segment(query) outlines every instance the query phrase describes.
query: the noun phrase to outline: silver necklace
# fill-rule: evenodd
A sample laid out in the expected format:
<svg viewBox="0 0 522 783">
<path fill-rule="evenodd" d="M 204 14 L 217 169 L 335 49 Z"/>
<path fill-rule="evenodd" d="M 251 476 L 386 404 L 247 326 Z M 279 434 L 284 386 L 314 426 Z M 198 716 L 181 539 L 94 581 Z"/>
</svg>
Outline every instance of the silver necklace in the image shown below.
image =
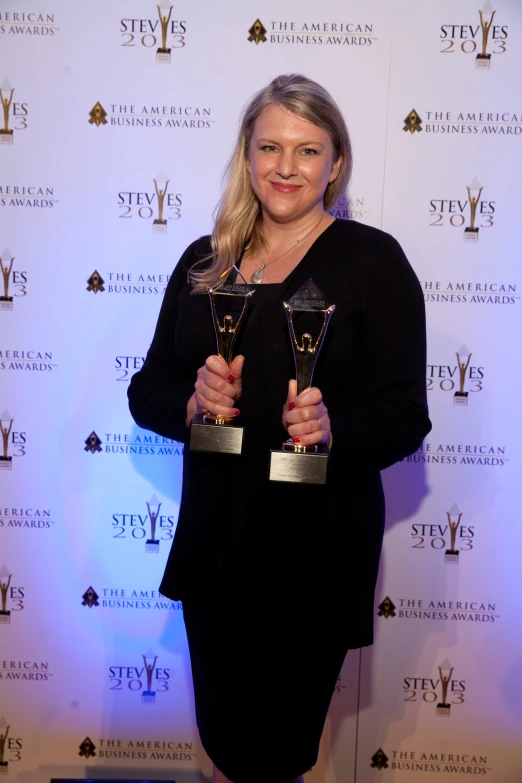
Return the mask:
<svg viewBox="0 0 522 783">
<path fill-rule="evenodd" d="M 260 253 L 262 264 L 260 268 L 252 273 L 250 280 L 252 284 L 258 284 L 262 283 L 265 268 L 279 260 L 292 251 L 297 245 L 305 240 L 313 231 L 319 227 L 324 215 L 324 212 L 319 221 L 306 235 L 299 239 L 288 249 L 282 254 L 269 262 L 265 263 L 262 251 Z"/>
</svg>

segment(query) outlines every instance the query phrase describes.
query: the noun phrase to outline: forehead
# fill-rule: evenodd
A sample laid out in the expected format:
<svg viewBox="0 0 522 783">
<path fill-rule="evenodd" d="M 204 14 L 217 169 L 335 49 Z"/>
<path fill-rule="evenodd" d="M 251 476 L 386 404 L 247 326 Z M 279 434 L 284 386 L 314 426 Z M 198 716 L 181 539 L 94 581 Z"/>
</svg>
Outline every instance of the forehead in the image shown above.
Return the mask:
<svg viewBox="0 0 522 783">
<path fill-rule="evenodd" d="M 286 140 L 298 142 L 307 142 L 316 141 L 323 144 L 331 144 L 330 136 L 326 131 L 301 116 L 278 104 L 272 104 L 263 111 L 255 123 L 253 137 L 255 138 L 266 137 L 272 140 Z"/>
</svg>

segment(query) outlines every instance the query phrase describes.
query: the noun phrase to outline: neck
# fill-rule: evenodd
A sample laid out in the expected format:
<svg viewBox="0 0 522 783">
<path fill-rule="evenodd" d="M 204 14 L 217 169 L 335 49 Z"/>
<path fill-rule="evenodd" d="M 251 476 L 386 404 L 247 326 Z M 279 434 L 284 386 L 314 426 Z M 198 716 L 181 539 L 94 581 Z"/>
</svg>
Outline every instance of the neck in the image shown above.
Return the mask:
<svg viewBox="0 0 522 783">
<path fill-rule="evenodd" d="M 323 204 L 319 203 L 312 209 L 304 215 L 298 218 L 285 222 L 281 222 L 267 213 L 263 211 L 263 229 L 269 248 L 274 249 L 290 245 L 300 239 L 313 229 L 320 223 L 319 227 L 323 227 L 326 223 L 325 218 L 329 218 L 329 223 L 333 219 L 324 211 Z"/>
</svg>

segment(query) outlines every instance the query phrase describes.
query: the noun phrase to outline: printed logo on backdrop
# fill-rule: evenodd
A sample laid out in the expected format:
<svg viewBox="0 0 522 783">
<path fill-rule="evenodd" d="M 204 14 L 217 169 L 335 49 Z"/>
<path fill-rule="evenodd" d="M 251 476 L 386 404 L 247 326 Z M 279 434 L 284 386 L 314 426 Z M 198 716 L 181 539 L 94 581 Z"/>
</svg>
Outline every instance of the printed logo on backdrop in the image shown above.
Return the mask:
<svg viewBox="0 0 522 783">
<path fill-rule="evenodd" d="M 409 703 L 413 702 L 431 706 L 437 716 L 449 718 L 457 708 L 457 713 L 461 705 L 465 702 L 466 684 L 465 680 L 454 677 L 455 668 L 446 658 L 443 663 L 437 667 L 438 675 L 432 673 L 429 677 L 405 677 L 403 681 L 404 701 Z"/>
<path fill-rule="evenodd" d="M 412 542 L 411 548 L 418 549 L 426 549 L 439 554 L 440 561 L 452 565 L 458 565 L 461 552 L 470 552 L 474 549 L 475 525 L 464 524 L 463 519 L 464 514 L 460 510 L 458 506 L 454 503 L 449 511 L 446 511 L 446 521 L 437 523 L 412 523 L 410 534 Z"/>
<path fill-rule="evenodd" d="M 0 126 L 0 145 L 7 144 L 13 144 L 15 133 L 27 128 L 27 118 L 28 114 L 27 103 L 13 100 L 13 96 L 15 91 L 8 79 L 6 77 L 0 87 L 0 102 L 2 106 L 2 114 Z"/>
<path fill-rule="evenodd" d="M 119 455 L 126 454 L 136 454 L 146 456 L 183 456 L 183 444 L 168 438 L 149 433 L 142 435 L 138 434 L 133 437 L 126 433 L 104 433 L 104 441 L 93 430 L 85 440 L 83 450 L 94 455 L 98 453 L 106 453 Z"/>
<path fill-rule="evenodd" d="M 25 588 L 13 580 L 13 575 L 5 564 L 4 564 L 0 570 L 0 625 L 7 625 L 11 624 L 12 613 L 24 610 Z"/>
<path fill-rule="evenodd" d="M 97 607 L 108 609 L 130 609 L 179 611 L 183 609 L 181 601 L 173 601 L 165 597 L 157 590 L 152 589 L 148 590 L 139 589 L 106 587 L 102 588 L 99 595 L 91 585 L 82 596 L 81 605 L 91 609 Z"/>
<path fill-rule="evenodd" d="M 157 234 L 166 234 L 168 224 L 181 218 L 182 195 L 178 193 L 169 192 L 170 179 L 161 171 L 153 180 L 155 191 L 119 191 L 118 198 L 119 218 L 124 220 L 136 218 L 147 221 L 152 219 L 152 233 Z"/>
<path fill-rule="evenodd" d="M 475 64 L 475 68 L 479 70 L 489 70 L 492 62 L 497 56 L 506 53 L 508 45 L 508 26 L 503 18 L 495 18 L 497 13 L 490 0 L 487 0 L 485 4 L 477 8 L 475 19 L 461 20 L 457 23 L 440 25 L 440 53 L 460 56 L 468 55 Z"/>
<path fill-rule="evenodd" d="M 160 514 L 162 504 L 154 493 L 150 500 L 142 505 L 148 510 L 144 514 L 144 508 L 138 513 L 117 513 L 112 514 L 112 537 L 119 540 L 127 540 L 144 541 L 144 552 L 156 554 L 160 552 L 160 541 L 172 541 L 175 518 L 173 514 Z"/>
<path fill-rule="evenodd" d="M 522 114 L 513 111 L 495 112 L 469 111 L 423 110 L 422 117 L 414 109 L 404 118 L 403 130 L 413 136 L 424 131 L 428 135 L 438 134 L 443 135 L 461 135 L 518 136 L 522 134 Z"/>
<path fill-rule="evenodd" d="M 8 724 L 4 716 L 0 716 L 0 775 L 10 775 L 9 765 L 22 760 L 22 754 L 23 742 L 21 737 L 14 735 L 11 724 Z"/>
<path fill-rule="evenodd" d="M 112 127 L 178 128 L 189 129 L 207 129 L 216 123 L 212 118 L 212 111 L 210 107 L 196 106 L 192 105 L 180 106 L 165 105 L 108 103 L 109 111 L 104 108 L 100 102 L 96 102 L 89 113 L 89 124 L 99 128 L 108 125 Z"/>
<path fill-rule="evenodd" d="M 0 349 L 0 371 L 9 371 L 30 372 L 34 373 L 41 372 L 51 372 L 56 369 L 57 365 L 53 360 L 53 355 L 52 351 L 23 350 L 10 350 Z"/>
<path fill-rule="evenodd" d="M 418 451 L 400 461 L 408 463 L 427 463 L 434 464 L 503 467 L 508 463 L 510 458 L 506 454 L 507 450 L 505 446 L 483 444 L 441 443 L 435 443 L 427 442 L 422 445 Z"/>
<path fill-rule="evenodd" d="M 87 280 L 87 285 L 86 290 L 95 294 L 102 293 L 106 291 L 110 294 L 155 295 L 164 295 L 168 283 L 170 279 L 170 274 L 154 273 L 141 273 L 139 274 L 122 271 L 113 271 L 106 273 L 107 282 L 96 269 Z"/>
<path fill-rule="evenodd" d="M 140 370 L 145 361 L 145 357 L 139 356 L 116 356 L 115 359 L 116 381 L 121 381 L 128 382 L 134 373 Z"/>
<path fill-rule="evenodd" d="M 316 20 L 269 20 L 266 26 L 258 17 L 249 28 L 247 39 L 250 43 L 261 44 L 304 45 L 362 47 L 373 46 L 378 39 L 374 32 L 374 25 L 366 21 L 336 22 Z"/>
<path fill-rule="evenodd" d="M 53 676 L 50 670 L 49 663 L 44 661 L 10 660 L 0 662 L 0 680 L 6 680 L 10 681 L 15 680 L 37 682 L 47 682 Z"/>
<path fill-rule="evenodd" d="M 389 757 L 385 752 L 381 747 L 372 757 L 370 767 L 380 770 L 392 769 L 407 772 L 426 772 L 447 774 L 454 773 L 474 775 L 486 775 L 492 770 L 486 755 L 467 753 L 443 753 L 436 751 L 414 751 L 401 749 L 388 751 Z"/>
<path fill-rule="evenodd" d="M 14 268 L 14 258 L 6 246 L 0 256 L 0 272 L 1 276 L 0 285 L 0 311 L 12 311 L 14 308 L 14 298 L 27 296 L 27 271 Z"/>
<path fill-rule="evenodd" d="M 109 667 L 109 689 L 113 691 L 129 691 L 135 694 L 141 693 L 141 704 L 154 705 L 156 701 L 156 695 L 169 691 L 170 669 L 166 667 L 162 668 L 157 666 L 158 656 L 149 648 L 147 652 L 142 655 L 143 665 L 136 666 L 124 665 L 126 666 L 117 665 Z"/>
<path fill-rule="evenodd" d="M 37 185 L 26 185 L 0 184 L 0 207 L 53 209 L 59 202 L 54 195 L 54 187 Z"/>
<path fill-rule="evenodd" d="M 21 507 L 17 508 L 9 507 L 0 507 L 0 528 L 18 529 L 45 530 L 50 529 L 54 522 L 50 509 Z"/>
<path fill-rule="evenodd" d="M 450 227 L 460 229 L 464 228 L 462 236 L 465 242 L 478 242 L 480 229 L 487 229 L 494 226 L 495 201 L 480 199 L 484 188 L 475 176 L 470 185 L 466 186 L 468 198 L 464 199 L 457 198 L 449 199 L 431 199 L 430 204 L 430 227 Z"/>
<path fill-rule="evenodd" d="M 10 35 L 31 37 L 39 39 L 43 37 L 51 38 L 61 29 L 55 25 L 55 15 L 50 13 L 29 11 L 22 12 L 18 11 L 0 11 L 0 35 Z"/>
<path fill-rule="evenodd" d="M 427 391 L 433 391 L 452 392 L 453 405 L 462 406 L 468 406 L 469 393 L 478 393 L 483 391 L 484 366 L 470 365 L 472 354 L 464 344 L 456 354 L 457 360 L 457 365 L 427 365 L 426 382 Z"/>
<path fill-rule="evenodd" d="M 0 433 L 2 440 L 0 455 L 0 470 L 11 470 L 13 465 L 13 457 L 20 457 L 25 456 L 25 447 L 27 439 L 26 432 L 13 429 L 14 419 L 6 408 L 0 418 Z"/>
<path fill-rule="evenodd" d="M 153 3 L 149 1 L 150 16 L 143 18 L 122 18 L 120 22 L 121 47 L 134 48 L 155 53 L 155 61 L 160 64 L 170 64 L 174 53 L 174 61 L 176 56 L 176 50 L 182 49 L 186 44 L 187 22 L 184 20 L 173 18 L 172 14 L 173 8 L 172 3 L 167 0 L 162 0 L 161 4 L 156 4 L 155 13 Z M 152 61 L 152 54 L 148 60 Z"/>
<path fill-rule="evenodd" d="M 351 197 L 341 196 L 338 200 L 327 212 L 335 218 L 348 220 L 352 219 L 361 220 L 366 219 L 369 214 L 369 211 L 364 202 L 364 198 L 360 197 Z"/>
<path fill-rule="evenodd" d="M 105 738 L 97 739 L 98 746 L 94 744 L 90 737 L 86 737 L 79 746 L 79 755 L 88 758 L 96 756 L 107 760 L 114 759 L 122 760 L 129 759 L 133 760 L 191 762 L 195 759 L 197 755 L 192 742 L 169 740 L 171 741 L 159 740 L 135 739 Z"/>
<path fill-rule="evenodd" d="M 488 282 L 438 281 L 420 281 L 424 292 L 425 303 L 473 304 L 514 305 L 520 300 L 515 283 Z"/>
<path fill-rule="evenodd" d="M 459 601 L 410 598 L 398 598 L 395 602 L 387 595 L 378 606 L 377 616 L 385 619 L 396 618 L 407 620 L 423 620 L 456 622 L 493 623 L 500 618 L 495 603 L 476 601 Z"/>
</svg>

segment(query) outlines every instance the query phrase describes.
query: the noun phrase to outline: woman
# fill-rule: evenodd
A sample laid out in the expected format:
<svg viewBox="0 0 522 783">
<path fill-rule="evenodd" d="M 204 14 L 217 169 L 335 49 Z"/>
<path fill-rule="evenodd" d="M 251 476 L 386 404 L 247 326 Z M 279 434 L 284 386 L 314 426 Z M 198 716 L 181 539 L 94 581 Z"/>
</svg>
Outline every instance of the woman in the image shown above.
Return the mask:
<svg viewBox="0 0 522 783">
<path fill-rule="evenodd" d="M 133 377 L 129 390 L 130 408 L 137 425 L 186 443 L 191 417 L 206 410 L 229 416 L 240 414 L 246 432 L 242 456 L 185 452 L 182 498 L 177 530 L 161 587 L 162 594 L 183 601 L 195 690 L 196 714 L 202 742 L 213 762 L 215 783 L 281 783 L 298 778 L 316 762 L 321 731 L 346 650 L 372 644 L 373 599 L 384 524 L 384 504 L 379 471 L 416 450 L 430 429 L 425 397 L 425 331 L 423 295 L 416 277 L 396 241 L 387 234 L 352 221 L 334 220 L 326 210 L 345 192 L 351 168 L 350 143 L 343 118 L 329 94 L 316 83 L 298 75 L 279 76 L 246 107 L 212 236 L 195 241 L 184 253 L 169 283 L 152 344 L 142 370 Z M 313 386 L 296 397 L 295 370 L 283 304 L 311 277 L 335 309 L 316 367 Z M 230 366 L 216 357 L 207 288 L 234 262 L 248 282 L 255 279 L 255 293 Z M 288 436 L 304 445 L 331 445 L 327 486 L 268 482 L 269 449 L 278 449 Z"/>
</svg>

